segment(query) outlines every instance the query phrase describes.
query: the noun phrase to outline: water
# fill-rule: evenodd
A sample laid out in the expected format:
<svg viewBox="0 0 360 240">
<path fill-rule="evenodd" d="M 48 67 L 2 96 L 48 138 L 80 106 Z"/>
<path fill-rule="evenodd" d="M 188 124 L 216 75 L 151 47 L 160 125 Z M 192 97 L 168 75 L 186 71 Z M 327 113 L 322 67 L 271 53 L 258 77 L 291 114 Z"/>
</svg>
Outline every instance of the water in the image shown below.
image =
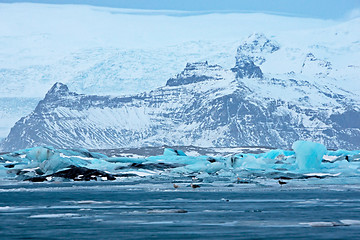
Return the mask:
<svg viewBox="0 0 360 240">
<path fill-rule="evenodd" d="M 216 185 L 204 185 L 200 188 L 194 189 L 190 188 L 187 183 L 179 183 L 180 189 L 174 189 L 169 182 L 142 181 L 137 182 L 33 183 L 23 183 L 0 186 L 0 239 L 294 239 L 357 239 L 360 233 L 359 221 L 345 221 L 348 225 L 343 225 L 342 220 L 360 220 L 360 189 L 354 185 L 332 186 L 312 185 L 304 189 L 288 186 L 261 187 L 252 185 L 241 184 L 232 186 Z M 332 225 L 329 227 L 316 227 L 316 226 Z"/>
</svg>

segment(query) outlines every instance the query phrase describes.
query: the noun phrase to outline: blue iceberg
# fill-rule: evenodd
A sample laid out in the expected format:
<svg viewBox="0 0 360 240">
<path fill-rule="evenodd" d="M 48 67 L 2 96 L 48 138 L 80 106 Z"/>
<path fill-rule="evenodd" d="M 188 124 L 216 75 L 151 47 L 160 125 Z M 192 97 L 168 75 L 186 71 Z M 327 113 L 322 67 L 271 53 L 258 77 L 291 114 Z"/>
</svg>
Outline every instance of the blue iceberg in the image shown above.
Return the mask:
<svg viewBox="0 0 360 240">
<path fill-rule="evenodd" d="M 315 170 L 319 169 L 324 155 L 328 152 L 325 146 L 319 143 L 317 143 L 306 141 L 297 141 L 293 143 L 292 148 L 293 148 L 295 152 L 296 162 L 300 170 Z"/>
<path fill-rule="evenodd" d="M 328 151 L 324 145 L 317 143 L 305 141 L 298 141 L 293 144 L 293 151 L 289 150 L 275 149 L 257 154 L 251 153 L 238 153 L 228 157 L 220 156 L 192 156 L 180 150 L 165 148 L 162 155 L 135 158 L 123 157 L 109 157 L 100 153 L 91 152 L 85 149 L 55 149 L 51 147 L 37 147 L 0 155 L 0 179 L 39 182 L 46 181 L 87 181 L 92 180 L 96 181 L 121 180 L 125 178 L 129 180 L 142 178 L 159 179 L 166 181 L 193 179 L 209 183 L 215 182 L 265 184 L 276 183 L 280 181 L 291 181 L 297 184 L 303 184 L 304 182 L 327 179 L 333 183 L 340 183 L 350 182 L 360 183 L 360 151 L 348 151 L 344 150 Z"/>
</svg>

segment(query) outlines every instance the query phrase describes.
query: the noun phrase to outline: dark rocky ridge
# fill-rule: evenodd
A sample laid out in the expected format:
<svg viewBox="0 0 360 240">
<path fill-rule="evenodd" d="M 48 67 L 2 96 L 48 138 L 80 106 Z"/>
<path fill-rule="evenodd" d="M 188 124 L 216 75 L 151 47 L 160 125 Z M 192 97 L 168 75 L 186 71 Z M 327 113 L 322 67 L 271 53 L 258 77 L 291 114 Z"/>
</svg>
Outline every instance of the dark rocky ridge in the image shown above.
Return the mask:
<svg viewBox="0 0 360 240">
<path fill-rule="evenodd" d="M 218 65 L 209 65 L 207 61 L 205 62 L 187 63 L 187 64 L 184 70 L 179 74 L 177 74 L 175 78 L 171 78 L 167 81 L 166 86 L 177 86 L 200 82 L 214 79 L 219 80 L 219 77 L 214 76 L 214 77 L 208 75 L 203 71 L 215 72 L 220 70 L 221 72 L 222 68 L 222 67 Z"/>
<path fill-rule="evenodd" d="M 236 58 L 236 65 L 231 70 L 236 73 L 236 77 L 239 78 L 249 77 L 250 78 L 263 78 L 263 74 L 259 66 L 256 66 L 250 57 L 245 56 L 241 56 Z"/>
</svg>

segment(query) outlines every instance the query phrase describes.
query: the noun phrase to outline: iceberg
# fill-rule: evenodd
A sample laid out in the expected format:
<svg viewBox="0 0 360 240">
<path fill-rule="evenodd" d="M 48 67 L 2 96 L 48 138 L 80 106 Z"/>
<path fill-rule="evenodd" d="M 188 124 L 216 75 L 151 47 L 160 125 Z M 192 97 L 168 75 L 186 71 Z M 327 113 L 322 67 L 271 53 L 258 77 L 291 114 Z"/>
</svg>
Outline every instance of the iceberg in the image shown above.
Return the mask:
<svg viewBox="0 0 360 240">
<path fill-rule="evenodd" d="M 305 141 L 298 141 L 293 144 L 293 151 L 289 150 L 276 149 L 261 153 L 238 153 L 229 157 L 219 156 L 192 156 L 180 150 L 165 148 L 162 155 L 136 158 L 124 157 L 109 157 L 100 153 L 91 152 L 85 149 L 57 149 L 45 146 L 26 149 L 0 155 L 0 179 L 37 182 L 48 181 L 97 181 L 120 180 L 126 177 L 129 181 L 141 178 L 158 179 L 166 181 L 195 179 L 198 181 L 210 183 L 215 182 L 221 182 L 241 184 L 245 183 L 278 184 L 278 181 L 292 181 L 298 184 L 325 179 L 332 179 L 330 183 L 360 183 L 360 161 L 359 157 L 360 151 L 348 151 L 344 150 L 328 151 L 324 145 L 317 143 Z"/>
<path fill-rule="evenodd" d="M 179 150 L 172 149 L 168 148 L 165 148 L 164 151 L 163 155 L 166 156 L 186 156 L 186 155 L 183 151 Z"/>
<path fill-rule="evenodd" d="M 320 168 L 321 162 L 323 157 L 327 151 L 326 147 L 320 143 L 316 143 L 307 141 L 297 141 L 293 143 L 292 148 L 294 149 L 296 158 L 296 162 L 300 170 L 315 170 Z"/>
</svg>

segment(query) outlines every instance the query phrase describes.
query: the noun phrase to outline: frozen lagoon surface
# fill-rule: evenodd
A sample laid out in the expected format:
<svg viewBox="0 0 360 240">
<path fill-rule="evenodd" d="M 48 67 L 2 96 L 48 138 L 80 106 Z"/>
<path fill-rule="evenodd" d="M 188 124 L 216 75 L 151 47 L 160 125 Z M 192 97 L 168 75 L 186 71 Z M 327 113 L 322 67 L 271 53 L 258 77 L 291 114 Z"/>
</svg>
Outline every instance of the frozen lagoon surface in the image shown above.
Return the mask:
<svg viewBox="0 0 360 240">
<path fill-rule="evenodd" d="M 259 149 L 235 149 L 235 153 L 228 149 L 224 149 L 213 157 L 200 154 L 204 153 L 191 148 L 186 151 L 167 149 L 160 155 L 133 153 L 132 158 L 125 150 L 121 154 L 114 151 L 105 152 L 112 157 L 83 150 L 59 150 L 48 147 L 27 149 L 0 156 L 0 214 L 2 220 L 0 224 L 0 235 L 2 239 L 97 239 L 252 239 L 356 239 L 360 234 L 360 168 L 359 151 L 327 151 L 323 145 L 309 142 L 296 142 L 293 146 L 294 151 L 278 150 L 263 151 Z"/>
</svg>

